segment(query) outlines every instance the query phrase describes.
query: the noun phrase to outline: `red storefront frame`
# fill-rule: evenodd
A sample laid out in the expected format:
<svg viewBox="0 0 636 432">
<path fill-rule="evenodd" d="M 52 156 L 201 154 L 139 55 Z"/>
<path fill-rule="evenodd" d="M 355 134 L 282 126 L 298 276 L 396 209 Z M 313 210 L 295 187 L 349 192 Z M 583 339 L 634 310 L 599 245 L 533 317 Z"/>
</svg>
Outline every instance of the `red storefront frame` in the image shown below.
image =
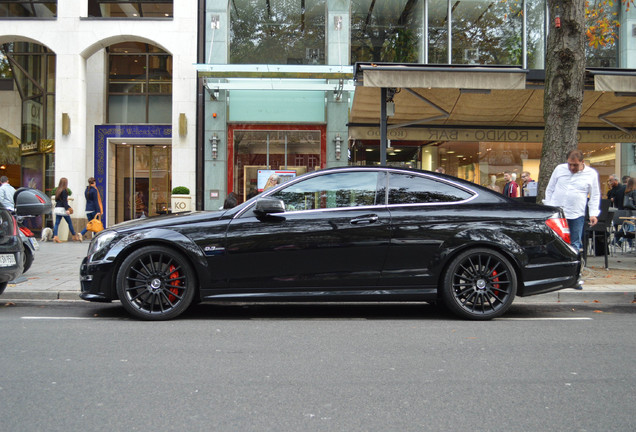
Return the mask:
<svg viewBox="0 0 636 432">
<path fill-rule="evenodd" d="M 236 164 L 234 150 L 234 134 L 235 130 L 275 131 L 320 131 L 320 168 L 324 169 L 326 166 L 327 151 L 326 150 L 326 125 L 308 125 L 288 124 L 282 125 L 244 124 L 228 124 L 227 149 L 227 189 L 228 193 L 234 190 L 234 172 Z"/>
</svg>

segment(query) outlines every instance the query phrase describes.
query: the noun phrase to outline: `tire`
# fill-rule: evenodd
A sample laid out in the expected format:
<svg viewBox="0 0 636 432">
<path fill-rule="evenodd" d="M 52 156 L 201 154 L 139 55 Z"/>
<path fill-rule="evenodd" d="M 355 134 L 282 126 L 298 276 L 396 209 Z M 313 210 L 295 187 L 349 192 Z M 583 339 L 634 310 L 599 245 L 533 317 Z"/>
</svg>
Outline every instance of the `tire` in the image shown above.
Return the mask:
<svg viewBox="0 0 636 432">
<path fill-rule="evenodd" d="M 508 259 L 498 252 L 488 249 L 470 249 L 455 257 L 448 267 L 443 280 L 442 295 L 445 304 L 450 311 L 460 317 L 475 320 L 488 320 L 502 315 L 509 309 L 513 302 L 517 291 L 517 276 L 514 268 Z"/>
<path fill-rule="evenodd" d="M 197 286 L 195 274 L 191 265 L 182 254 L 163 246 L 148 246 L 135 251 L 124 260 L 117 273 L 116 286 L 119 298 L 124 308 L 134 317 L 144 320 L 167 320 L 177 317 L 189 307 L 193 300 Z"/>
<path fill-rule="evenodd" d="M 0 283 L 0 295 L 4 292 L 8 284 L 8 282 L 3 282 L 5 283 Z"/>
<path fill-rule="evenodd" d="M 23 274 L 27 272 L 30 268 L 34 260 L 34 255 L 32 251 L 27 247 L 25 245 L 24 252 L 24 253 Z"/>
</svg>

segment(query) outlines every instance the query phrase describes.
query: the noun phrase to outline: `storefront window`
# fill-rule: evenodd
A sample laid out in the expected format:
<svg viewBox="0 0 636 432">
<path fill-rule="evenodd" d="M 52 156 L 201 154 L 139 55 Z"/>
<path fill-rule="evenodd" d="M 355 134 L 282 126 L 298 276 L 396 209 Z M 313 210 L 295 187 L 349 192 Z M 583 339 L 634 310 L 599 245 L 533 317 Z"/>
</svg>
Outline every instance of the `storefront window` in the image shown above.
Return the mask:
<svg viewBox="0 0 636 432">
<path fill-rule="evenodd" d="M 598 44 L 592 44 L 586 43 L 586 67 L 607 67 L 614 68 L 618 67 L 618 52 L 617 41 L 614 37 L 613 40 L 609 40 Z M 587 28 L 598 27 L 595 22 L 604 18 L 609 22 L 616 20 L 619 15 L 622 6 L 622 2 L 607 3 L 604 8 L 599 8 L 596 15 L 588 17 Z"/>
<path fill-rule="evenodd" d="M 55 18 L 57 15 L 57 1 L 33 0 L 26 0 L 18 1 L 15 0 L 11 1 L 0 1 L 0 17 L 19 18 Z"/>
<path fill-rule="evenodd" d="M 325 64 L 325 28 L 326 0 L 235 0 L 230 2 L 231 31 L 230 36 L 230 63 L 237 64 Z"/>
<path fill-rule="evenodd" d="M 432 64 L 444 64 L 448 63 L 448 7 L 447 2 L 429 2 L 428 39 L 428 62 Z"/>
<path fill-rule="evenodd" d="M 351 0 L 351 58 L 352 64 L 358 61 L 368 61 L 414 63 L 420 63 L 418 46 L 422 36 L 421 9 L 418 1 L 401 0 L 395 1 Z"/>
<path fill-rule="evenodd" d="M 545 0 L 526 0 L 527 16 L 527 60 L 528 68 L 533 69 L 544 69 L 546 36 L 545 33 L 545 9 L 546 7 Z"/>
<path fill-rule="evenodd" d="M 109 56 L 108 115 L 108 123 L 171 123 L 172 105 L 172 56 L 160 49 L 147 44 L 130 42 L 114 45 L 108 48 Z"/>
<path fill-rule="evenodd" d="M 88 17 L 95 17 L 130 18 L 173 18 L 173 0 L 147 0 L 125 1 L 114 1 L 88 0 Z"/>
<path fill-rule="evenodd" d="M 473 64 L 518 65 L 522 64 L 523 45 L 522 34 L 522 9 L 521 2 L 494 2 L 490 0 L 473 0 L 457 2 L 452 8 L 452 64 Z"/>
<path fill-rule="evenodd" d="M 542 143 L 535 142 L 444 142 L 392 141 L 391 146 L 387 151 L 387 165 L 412 168 L 418 168 L 432 171 L 440 167 L 448 174 L 479 184 L 493 190 L 501 192 L 505 183 L 503 175 L 506 171 L 512 173 L 518 183 L 522 184 L 521 173 L 528 170 L 533 180 L 538 180 Z M 608 189 L 607 178 L 618 171 L 616 164 L 615 144 L 581 143 L 578 148 L 584 152 L 586 164 L 599 172 L 601 191 L 605 197 Z M 378 165 L 380 159 L 378 142 L 361 142 L 354 143 L 352 151 L 354 165 Z"/>
<path fill-rule="evenodd" d="M 316 170 L 321 168 L 321 130 L 249 130 L 233 129 L 234 154 L 235 154 L 233 191 L 239 196 L 241 202 L 265 190 L 274 182 L 279 183 L 299 175 Z"/>
</svg>

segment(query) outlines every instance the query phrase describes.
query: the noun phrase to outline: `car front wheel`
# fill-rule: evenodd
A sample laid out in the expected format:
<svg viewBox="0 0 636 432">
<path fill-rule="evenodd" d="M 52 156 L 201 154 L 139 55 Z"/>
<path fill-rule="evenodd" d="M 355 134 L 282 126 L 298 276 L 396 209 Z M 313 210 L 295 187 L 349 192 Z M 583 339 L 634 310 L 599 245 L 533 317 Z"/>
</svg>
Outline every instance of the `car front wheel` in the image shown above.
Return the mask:
<svg viewBox="0 0 636 432">
<path fill-rule="evenodd" d="M 192 302 L 195 295 L 196 286 L 195 275 L 192 267 L 183 255 L 165 247 L 157 246 L 148 246 L 134 252 L 124 260 L 117 273 L 117 290 L 119 298 L 124 308 L 135 317 L 146 320 L 168 320 L 176 317 L 185 311 Z"/>
<path fill-rule="evenodd" d="M 511 306 L 517 291 L 517 278 L 515 270 L 508 259 L 498 252 L 488 249 L 474 249 L 463 252 L 453 259 L 445 274 L 442 290 L 442 296 L 447 307 L 458 316 L 474 320 L 487 320 L 500 316 L 506 312 Z"/>
</svg>

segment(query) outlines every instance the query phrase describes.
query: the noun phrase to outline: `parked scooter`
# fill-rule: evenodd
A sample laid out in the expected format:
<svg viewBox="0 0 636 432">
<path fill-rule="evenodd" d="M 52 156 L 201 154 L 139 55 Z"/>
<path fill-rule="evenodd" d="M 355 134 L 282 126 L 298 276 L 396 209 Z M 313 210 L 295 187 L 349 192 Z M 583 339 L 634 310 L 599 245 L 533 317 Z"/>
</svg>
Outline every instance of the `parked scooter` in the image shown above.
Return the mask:
<svg viewBox="0 0 636 432">
<path fill-rule="evenodd" d="M 33 232 L 27 227 L 23 223 L 24 219 L 30 216 L 16 216 L 16 220 L 18 225 L 19 232 L 19 236 L 24 246 L 24 254 L 23 273 L 26 273 L 31 266 L 34 260 L 35 256 L 35 251 L 39 250 L 40 247 L 37 241 Z"/>
<path fill-rule="evenodd" d="M 16 207 L 15 215 L 16 221 L 19 229 L 18 234 L 24 246 L 24 251 L 23 274 L 31 267 L 35 257 L 35 251 L 39 250 L 39 245 L 33 232 L 27 227 L 23 223 L 26 218 L 39 216 L 51 213 L 52 207 L 51 202 L 49 197 L 39 190 L 24 187 L 18 189 L 14 195 L 15 209 Z"/>
</svg>

